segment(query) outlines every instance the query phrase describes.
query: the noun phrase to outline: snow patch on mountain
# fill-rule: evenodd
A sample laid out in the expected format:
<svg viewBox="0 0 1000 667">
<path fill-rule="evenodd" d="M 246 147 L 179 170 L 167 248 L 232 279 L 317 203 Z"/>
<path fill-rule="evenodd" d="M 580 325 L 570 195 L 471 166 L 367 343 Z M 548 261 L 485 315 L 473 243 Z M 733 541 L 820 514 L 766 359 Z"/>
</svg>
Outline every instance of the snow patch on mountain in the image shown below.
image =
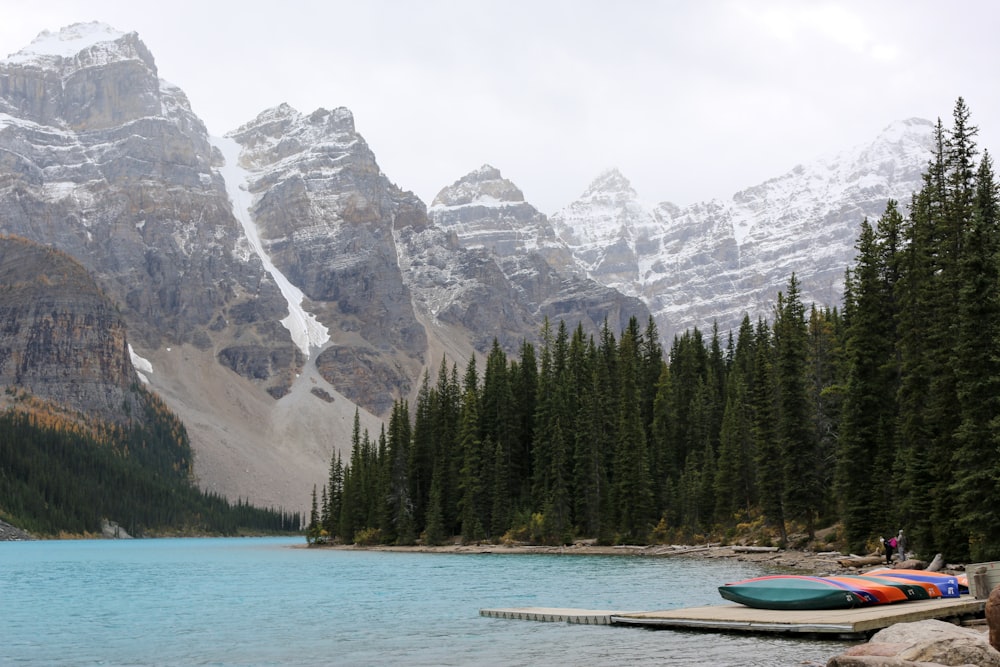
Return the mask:
<svg viewBox="0 0 1000 667">
<path fill-rule="evenodd" d="M 129 342 L 127 347 L 131 362 L 137 374 L 142 382 L 147 385 L 149 384 L 148 375 L 153 373 L 153 367 L 151 362 L 139 355 Z"/>
<path fill-rule="evenodd" d="M 24 63 L 35 60 L 53 58 L 71 58 L 82 51 L 101 44 L 115 42 L 126 34 L 104 23 L 95 21 L 93 22 L 77 23 L 63 28 L 57 32 L 43 31 L 27 46 L 8 57 L 9 62 Z"/>
<path fill-rule="evenodd" d="M 251 214 L 252 196 L 247 190 L 248 172 L 239 165 L 241 146 L 235 139 L 211 137 L 212 145 L 219 149 L 225 159 L 225 163 L 219 170 L 233 206 L 233 213 L 240 222 L 253 251 L 261 260 L 266 270 L 274 279 L 287 302 L 289 313 L 281 322 L 290 333 L 293 341 L 307 358 L 310 354 L 310 349 L 321 347 L 330 340 L 329 330 L 302 306 L 304 295 L 272 262 L 264 249 Z"/>
</svg>

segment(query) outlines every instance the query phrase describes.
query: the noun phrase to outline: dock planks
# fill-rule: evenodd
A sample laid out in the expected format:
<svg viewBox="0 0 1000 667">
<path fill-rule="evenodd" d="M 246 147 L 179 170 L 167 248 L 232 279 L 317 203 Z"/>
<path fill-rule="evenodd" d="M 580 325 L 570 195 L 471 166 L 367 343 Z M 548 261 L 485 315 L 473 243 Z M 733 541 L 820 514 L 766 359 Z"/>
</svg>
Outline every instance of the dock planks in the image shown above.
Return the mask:
<svg viewBox="0 0 1000 667">
<path fill-rule="evenodd" d="M 957 620 L 979 616 L 984 613 L 985 601 L 965 597 L 936 599 L 840 610 L 793 611 L 757 609 L 741 605 L 719 605 L 648 612 L 624 612 L 531 607 L 503 609 L 481 609 L 480 614 L 487 617 L 523 620 L 593 624 L 627 625 L 651 628 L 705 630 L 762 633 L 789 633 L 814 634 L 847 638 L 860 638 L 896 623 L 930 619 Z"/>
</svg>

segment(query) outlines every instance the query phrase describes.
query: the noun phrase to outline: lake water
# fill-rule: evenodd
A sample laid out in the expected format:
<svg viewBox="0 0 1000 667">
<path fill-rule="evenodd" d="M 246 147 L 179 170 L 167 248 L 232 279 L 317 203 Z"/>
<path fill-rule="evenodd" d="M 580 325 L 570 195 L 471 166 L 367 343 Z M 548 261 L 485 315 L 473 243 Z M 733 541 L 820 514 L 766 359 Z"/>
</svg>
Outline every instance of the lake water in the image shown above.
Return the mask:
<svg viewBox="0 0 1000 667">
<path fill-rule="evenodd" d="M 492 619 L 479 616 L 480 608 L 534 606 L 621 610 L 648 610 L 723 603 L 716 590 L 718 584 L 764 573 L 759 567 L 733 561 L 662 558 L 491 554 L 487 555 L 397 553 L 291 548 L 304 542 L 299 538 L 0 542 L 0 665 L 146 666 L 483 665 L 822 665 L 847 643 L 772 637 Z"/>
</svg>

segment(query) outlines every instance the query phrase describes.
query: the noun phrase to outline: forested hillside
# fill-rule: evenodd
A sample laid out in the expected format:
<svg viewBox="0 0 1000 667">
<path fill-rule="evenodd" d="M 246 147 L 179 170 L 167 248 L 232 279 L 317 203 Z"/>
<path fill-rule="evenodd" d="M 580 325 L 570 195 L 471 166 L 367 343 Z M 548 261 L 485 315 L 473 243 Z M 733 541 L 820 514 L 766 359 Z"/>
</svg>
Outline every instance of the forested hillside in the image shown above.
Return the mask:
<svg viewBox="0 0 1000 667">
<path fill-rule="evenodd" d="M 155 396 L 145 393 L 146 417 L 128 428 L 104 422 L 87 423 L 72 419 L 33 399 L 18 401 L 19 407 L 0 414 L 0 518 L 37 535 L 100 534 L 102 520 L 111 520 L 121 525 L 130 535 L 169 534 L 237 534 L 241 532 L 272 532 L 299 531 L 301 516 L 273 509 L 259 509 L 241 501 L 234 505 L 224 498 L 199 491 L 190 481 L 191 452 L 184 427 Z"/>
<path fill-rule="evenodd" d="M 413 544 L 418 538 L 433 545 L 458 534 L 466 541 L 513 539 L 555 544 L 586 536 L 609 542 L 673 541 L 707 536 L 724 539 L 751 525 L 785 543 L 792 528 L 813 535 L 817 527 L 839 524 L 844 548 L 862 550 L 880 535 L 905 527 L 918 554 L 942 553 L 950 560 L 1000 558 L 1000 518 L 992 510 L 1000 501 L 998 449 L 1000 402 L 997 190 L 989 155 L 978 155 L 968 109 L 959 98 L 951 130 L 937 123 L 937 151 L 906 214 L 892 201 L 877 222 L 862 224 L 856 265 L 848 270 L 843 310 L 803 305 L 794 273 L 776 301 L 772 320 L 744 321 L 737 332 L 703 334 L 695 329 L 675 338 L 665 357 L 652 319 L 643 330 L 635 320 L 616 338 L 606 325 L 597 340 L 563 323 L 544 329 L 539 350 L 526 342 L 515 361 L 494 344 L 481 377 L 474 359 L 462 373 L 443 362 L 435 383 L 426 375 L 413 412 L 407 402 L 395 404 L 388 428 L 374 438 L 355 426 L 349 461 L 334 455 L 327 486 L 314 494 L 309 539 Z"/>
<path fill-rule="evenodd" d="M 184 428 L 155 396 L 147 394 L 147 419 L 128 428 L 102 422 L 80 423 L 33 401 L 0 415 L 0 517 L 37 535 L 100 534 L 102 520 L 114 520 L 133 535 L 164 534 L 237 534 L 241 532 L 273 532 L 296 531 L 300 528 L 300 515 L 273 509 L 259 509 L 241 501 L 234 505 L 224 498 L 198 490 L 190 480 L 191 451 Z"/>
</svg>

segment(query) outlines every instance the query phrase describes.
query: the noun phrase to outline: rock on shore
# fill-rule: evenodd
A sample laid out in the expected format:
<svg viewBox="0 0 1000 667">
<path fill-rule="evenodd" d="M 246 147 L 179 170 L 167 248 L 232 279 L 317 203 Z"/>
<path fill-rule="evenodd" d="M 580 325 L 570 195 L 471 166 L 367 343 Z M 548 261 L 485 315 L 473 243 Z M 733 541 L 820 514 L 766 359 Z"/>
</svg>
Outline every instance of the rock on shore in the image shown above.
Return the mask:
<svg viewBox="0 0 1000 667">
<path fill-rule="evenodd" d="M 31 540 L 32 538 L 30 534 L 5 522 L 0 519 L 0 541 L 16 541 Z"/>
<path fill-rule="evenodd" d="M 852 647 L 829 661 L 826 667 L 931 667 L 935 665 L 950 666 L 1000 667 L 1000 653 L 989 644 L 985 633 L 973 629 L 961 627 L 940 620 L 924 620 L 916 622 L 895 624 L 876 633 L 868 643 Z"/>
</svg>

